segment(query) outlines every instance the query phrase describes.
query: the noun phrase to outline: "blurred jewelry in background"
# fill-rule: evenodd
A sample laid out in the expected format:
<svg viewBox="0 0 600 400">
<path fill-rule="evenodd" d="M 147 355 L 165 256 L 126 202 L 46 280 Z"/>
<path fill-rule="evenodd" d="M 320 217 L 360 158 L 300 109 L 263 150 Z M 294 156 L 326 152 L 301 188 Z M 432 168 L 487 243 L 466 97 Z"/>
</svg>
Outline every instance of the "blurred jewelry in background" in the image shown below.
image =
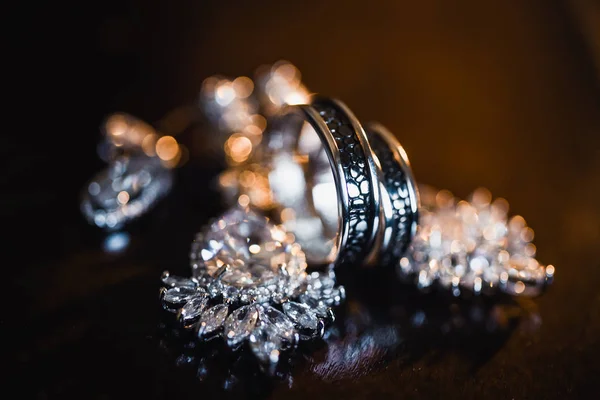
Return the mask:
<svg viewBox="0 0 600 400">
<path fill-rule="evenodd" d="M 107 167 L 92 178 L 82 190 L 81 199 L 81 211 L 90 224 L 111 231 L 119 230 L 126 224 L 144 214 L 169 192 L 173 183 L 172 169 L 179 165 L 182 159 L 183 150 L 174 137 L 161 135 L 150 125 L 130 115 L 123 113 L 115 113 L 106 118 L 101 127 L 103 136 L 98 148 L 99 156 L 108 163 Z"/>
<path fill-rule="evenodd" d="M 258 111 L 258 103 L 253 95 L 254 83 L 250 78 L 243 76 L 232 79 L 218 75 L 214 75 L 204 80 L 200 93 L 199 100 L 200 108 L 208 120 L 212 124 L 214 133 L 208 136 L 215 140 L 215 145 L 223 149 L 227 165 L 234 166 L 243 164 L 251 159 L 262 139 L 262 134 L 266 127 L 266 120 Z"/>
<path fill-rule="evenodd" d="M 263 65 L 257 68 L 254 77 L 253 92 L 251 98 L 245 98 L 247 102 L 252 104 L 252 112 L 260 112 L 254 116 L 262 133 L 259 141 L 253 136 L 247 140 L 241 139 L 239 135 L 233 135 L 231 130 L 224 143 L 224 151 L 227 162 L 230 167 L 221 173 L 218 180 L 218 186 L 227 204 L 234 204 L 249 205 L 257 209 L 267 212 L 271 211 L 277 207 L 270 185 L 269 176 L 272 169 L 268 157 L 268 150 L 262 142 L 267 126 L 271 124 L 274 117 L 287 105 L 308 104 L 310 93 L 302 83 L 300 71 L 288 61 L 280 60 L 271 65 Z M 235 120 L 249 120 L 248 112 L 242 111 L 251 107 L 236 105 L 240 100 L 218 107 L 205 100 L 203 108 L 208 114 L 213 113 L 212 120 L 216 123 L 231 113 L 238 116 Z M 228 83 L 216 76 L 207 79 L 208 84 L 202 89 L 207 93 L 204 99 L 212 99 L 216 95 L 210 95 L 211 87 L 215 93 L 219 86 L 211 84 L 216 81 L 224 84 Z M 229 159 L 238 160 L 232 163 Z M 251 131 L 258 131 L 252 127 Z"/>
<path fill-rule="evenodd" d="M 289 62 L 284 60 L 280 60 L 271 65 L 264 65 L 257 68 L 254 79 L 257 87 L 257 95 L 263 114 L 268 118 L 274 116 L 284 107 L 288 105 L 295 105 L 308 104 L 310 99 L 311 94 L 301 80 L 301 73 L 298 68 Z"/>
<path fill-rule="evenodd" d="M 398 262 L 398 270 L 401 276 L 415 280 L 418 287 L 424 289 L 429 288 L 435 285 L 451 291 L 456 297 L 464 291 L 476 294 L 501 291 L 511 295 L 534 296 L 540 294 L 553 279 L 555 269 L 553 265 L 542 266 L 536 258 L 536 248 L 532 241 L 534 237 L 534 232 L 521 216 L 508 217 L 509 204 L 505 199 L 499 198 L 492 201 L 492 195 L 487 189 L 481 188 L 476 190 L 467 201 L 457 199 L 447 190 L 437 191 L 429 187 L 423 187 L 421 221 L 416 235 L 406 255 Z"/>
<path fill-rule="evenodd" d="M 275 225 L 267 218 L 242 207 L 234 207 L 219 218 L 197 235 L 193 243 L 190 258 L 193 276 L 189 278 L 175 277 L 166 272 L 162 276 L 163 287 L 160 297 L 164 309 L 177 314 L 177 318 L 182 327 L 193 330 L 198 339 L 205 340 L 220 336 L 232 350 L 238 350 L 245 342 L 260 362 L 270 368 L 278 363 L 280 352 L 293 349 L 300 341 L 311 340 L 323 336 L 325 325 L 334 319 L 332 307 L 337 306 L 345 297 L 344 287 L 336 285 L 334 272 L 330 271 L 308 273 L 306 259 L 301 247 L 282 226 Z"/>
</svg>

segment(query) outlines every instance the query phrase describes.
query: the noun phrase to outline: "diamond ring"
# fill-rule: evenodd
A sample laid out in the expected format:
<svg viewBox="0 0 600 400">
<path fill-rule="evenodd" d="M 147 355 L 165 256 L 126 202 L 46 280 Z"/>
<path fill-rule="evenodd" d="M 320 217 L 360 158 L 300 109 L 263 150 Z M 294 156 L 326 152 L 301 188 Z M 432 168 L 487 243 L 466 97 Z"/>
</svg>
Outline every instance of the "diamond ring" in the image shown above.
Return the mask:
<svg viewBox="0 0 600 400">
<path fill-rule="evenodd" d="M 192 278 L 173 277 L 167 272 L 163 273 L 160 297 L 164 309 L 175 313 L 183 327 L 193 328 L 199 338 L 204 340 L 219 336 L 225 339 L 228 346 L 235 350 L 246 342 L 260 361 L 269 364 L 277 363 L 280 352 L 294 347 L 299 341 L 322 337 L 326 323 L 333 320 L 332 307 L 339 304 L 345 297 L 344 287 L 335 285 L 335 276 L 332 271 L 323 273 L 315 272 L 307 273 L 305 256 L 300 246 L 282 226 L 272 224 L 267 218 L 244 208 L 236 207 L 226 213 L 197 235 L 192 245 L 191 256 Z"/>
</svg>

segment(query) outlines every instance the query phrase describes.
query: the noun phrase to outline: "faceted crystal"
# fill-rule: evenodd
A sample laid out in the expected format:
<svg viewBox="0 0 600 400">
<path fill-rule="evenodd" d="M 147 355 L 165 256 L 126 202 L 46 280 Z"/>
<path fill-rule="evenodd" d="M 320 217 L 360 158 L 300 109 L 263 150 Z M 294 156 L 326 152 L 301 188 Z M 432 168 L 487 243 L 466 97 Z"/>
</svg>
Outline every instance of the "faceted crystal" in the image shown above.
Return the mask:
<svg viewBox="0 0 600 400">
<path fill-rule="evenodd" d="M 165 273 L 162 279 L 163 284 L 167 287 L 186 287 L 193 288 L 197 287 L 197 283 L 194 280 L 187 278 L 177 276 L 173 276 Z"/>
<path fill-rule="evenodd" d="M 330 317 L 329 306 L 322 301 L 309 296 L 307 294 L 303 294 L 300 298 L 301 304 L 305 304 L 311 308 L 315 312 L 317 316 L 323 318 Z"/>
<path fill-rule="evenodd" d="M 259 316 L 261 323 L 261 328 L 267 331 L 272 336 L 276 336 L 289 343 L 293 342 L 296 331 L 292 322 L 287 316 L 280 311 L 268 305 L 264 305 L 259 308 Z"/>
<path fill-rule="evenodd" d="M 316 313 L 308 306 L 304 304 L 289 301 L 283 304 L 283 308 L 286 315 L 295 323 L 303 328 L 314 330 L 316 330 L 318 325 L 318 319 Z"/>
<path fill-rule="evenodd" d="M 169 191 L 172 185 L 172 172 L 163 165 L 158 157 L 149 157 L 142 153 L 129 156 L 121 156 L 114 160 L 107 168 L 96 175 L 89 183 L 82 195 L 81 210 L 90 223 L 94 224 L 101 228 L 112 230 L 118 229 L 126 223 L 144 213 Z"/>
<path fill-rule="evenodd" d="M 255 294 L 255 298 L 257 303 L 263 303 L 267 302 L 271 299 L 272 293 L 267 287 L 259 287 L 258 289 L 257 287 Z"/>
<path fill-rule="evenodd" d="M 202 314 L 198 322 L 198 336 L 210 334 L 222 326 L 226 319 L 228 314 L 228 306 L 223 304 L 219 304 L 205 310 Z"/>
<path fill-rule="evenodd" d="M 195 295 L 199 293 L 195 288 L 181 287 L 175 287 L 167 290 L 164 295 L 163 301 L 171 305 L 180 305 L 185 303 L 189 300 Z"/>
<path fill-rule="evenodd" d="M 182 308 L 180 312 L 182 322 L 186 325 L 198 318 L 205 308 L 209 298 L 205 295 L 199 295 L 201 296 L 192 297 Z"/>
<path fill-rule="evenodd" d="M 278 362 L 281 348 L 282 346 L 282 341 L 279 336 L 271 334 L 268 329 L 258 328 L 251 335 L 249 340 L 251 349 L 257 358 L 264 363 L 269 363 L 274 364 Z"/>
<path fill-rule="evenodd" d="M 237 288 L 232 286 L 227 286 L 222 292 L 223 298 L 231 302 L 235 301 L 239 296 L 240 292 L 241 291 Z"/>
<path fill-rule="evenodd" d="M 339 286 L 335 287 L 329 288 L 324 288 L 321 290 L 308 290 L 303 296 L 312 298 L 329 306 L 338 305 L 345 297 L 345 290 L 343 286 Z"/>
<path fill-rule="evenodd" d="M 269 283 L 282 273 L 282 267 L 289 278 L 290 284 L 304 280 L 306 264 L 304 254 L 299 247 L 287 233 L 281 227 L 271 224 L 268 219 L 242 208 L 234 208 L 221 217 L 218 221 L 212 224 L 209 231 L 205 233 L 200 241 L 194 244 L 193 251 L 200 266 L 194 273 L 199 274 L 205 271 L 213 277 L 220 276 L 221 281 L 227 284 L 241 288 L 252 287 Z"/>
<path fill-rule="evenodd" d="M 335 285 L 335 280 L 331 277 L 326 275 L 316 274 L 311 274 L 311 276 L 310 287 L 315 290 L 320 290 L 324 289 L 333 288 Z"/>
<path fill-rule="evenodd" d="M 234 346 L 240 343 L 250 335 L 256 325 L 258 318 L 258 312 L 256 306 L 252 305 L 248 305 L 236 309 L 226 320 L 224 324 L 224 334 L 227 339 L 227 341 L 230 346 Z"/>
<path fill-rule="evenodd" d="M 535 258 L 535 246 L 530 242 L 533 238 L 533 230 L 527 226 L 524 219 L 518 215 L 508 220 L 508 203 L 501 198 L 491 202 L 491 194 L 486 189 L 478 189 L 471 197 L 471 201 L 457 201 L 448 191 L 441 191 L 432 196 L 423 196 L 420 224 L 417 233 L 406 255 L 400 260 L 398 271 L 403 276 L 416 276 L 419 287 L 428 287 L 435 283 L 447 288 L 451 288 L 454 294 L 459 295 L 461 287 L 477 293 L 499 288 L 511 294 L 529 294 L 539 292 L 546 283 L 547 278 L 545 268 L 539 264 Z"/>
</svg>

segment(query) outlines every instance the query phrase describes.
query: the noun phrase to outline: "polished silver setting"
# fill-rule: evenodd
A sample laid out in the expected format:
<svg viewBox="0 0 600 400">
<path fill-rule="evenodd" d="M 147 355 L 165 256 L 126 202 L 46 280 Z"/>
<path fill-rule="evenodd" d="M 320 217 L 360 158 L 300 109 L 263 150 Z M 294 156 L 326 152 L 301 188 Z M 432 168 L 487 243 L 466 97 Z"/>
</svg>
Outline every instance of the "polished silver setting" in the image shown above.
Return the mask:
<svg viewBox="0 0 600 400">
<path fill-rule="evenodd" d="M 287 225 L 303 246 L 309 260 L 313 262 L 341 265 L 360 265 L 372 256 L 380 225 L 381 213 L 378 165 L 363 128 L 349 108 L 338 100 L 314 96 L 309 105 L 289 106 L 283 109 L 278 120 L 269 133 L 268 144 L 271 160 L 270 184 L 274 199 L 285 210 L 292 210 L 294 217 L 289 220 Z"/>
<path fill-rule="evenodd" d="M 370 123 L 365 127 L 373 150 L 379 162 L 378 164 L 381 170 L 380 188 L 381 192 L 381 204 L 384 221 L 380 233 L 376 263 L 386 265 L 391 265 L 397 262 L 404 253 L 417 231 L 419 204 L 419 194 L 406 151 L 392 133 L 379 123 Z"/>
</svg>

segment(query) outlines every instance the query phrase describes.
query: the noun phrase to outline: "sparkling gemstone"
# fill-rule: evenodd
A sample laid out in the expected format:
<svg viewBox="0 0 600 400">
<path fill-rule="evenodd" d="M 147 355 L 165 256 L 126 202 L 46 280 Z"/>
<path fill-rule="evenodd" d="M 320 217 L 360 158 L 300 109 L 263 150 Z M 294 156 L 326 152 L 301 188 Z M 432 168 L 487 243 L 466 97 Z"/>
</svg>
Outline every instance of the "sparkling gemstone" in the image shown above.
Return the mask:
<svg viewBox="0 0 600 400">
<path fill-rule="evenodd" d="M 243 306 L 235 310 L 226 320 L 224 324 L 224 333 L 228 343 L 230 346 L 234 346 L 240 343 L 249 336 L 255 327 L 258 319 L 258 311 L 255 305 L 246 305 L 248 306 Z"/>
<path fill-rule="evenodd" d="M 172 185 L 172 175 L 169 169 L 164 167 L 158 157 L 149 157 L 142 153 L 131 156 L 121 156 L 112 161 L 109 167 L 97 174 L 90 182 L 84 191 L 82 197 L 81 209 L 88 221 L 102 228 L 113 230 L 121 227 L 130 220 L 139 216 L 151 207 L 163 196 L 169 191 Z"/>
<path fill-rule="evenodd" d="M 288 301 L 282 306 L 285 313 L 292 321 L 303 328 L 314 330 L 316 330 L 318 325 L 318 319 L 315 311 L 314 311 L 308 306 L 304 304 Z"/>
<path fill-rule="evenodd" d="M 212 224 L 208 231 L 203 236 L 202 241 L 193 246 L 200 264 L 209 275 L 215 277 L 219 276 L 222 282 L 239 288 L 252 287 L 266 284 L 272 281 L 282 274 L 283 267 L 291 283 L 303 281 L 305 274 L 306 263 L 304 253 L 283 228 L 274 225 L 266 218 L 241 208 L 234 208 L 222 216 L 219 220 Z M 194 273 L 201 274 L 203 268 L 198 268 Z"/>
<path fill-rule="evenodd" d="M 345 297 L 345 290 L 343 286 L 336 287 L 328 288 L 324 288 L 321 290 L 307 290 L 305 295 L 321 302 L 329 306 L 338 305 Z"/>
<path fill-rule="evenodd" d="M 164 295 L 163 300 L 166 303 L 172 305 L 180 305 L 184 304 L 194 296 L 198 294 L 197 290 L 193 288 L 183 287 L 175 287 L 167 290 Z"/>
<path fill-rule="evenodd" d="M 282 312 L 270 306 L 267 305 L 259 307 L 259 317 L 261 324 L 261 328 L 267 331 L 272 336 L 276 336 L 289 343 L 293 342 L 296 333 L 293 322 Z"/>
<path fill-rule="evenodd" d="M 208 284 L 207 289 L 211 297 L 215 297 L 221 295 L 225 289 L 225 287 L 221 281 L 217 280 L 214 280 Z"/>
<path fill-rule="evenodd" d="M 316 314 L 318 317 L 325 318 L 330 316 L 330 310 L 329 312 L 330 307 L 322 301 L 309 296 L 307 294 L 303 294 L 300 298 L 301 303 L 305 304 L 311 308 Z"/>
<path fill-rule="evenodd" d="M 331 277 L 327 275 L 323 275 L 316 273 L 311 274 L 310 287 L 315 290 L 319 290 L 331 288 L 335 287 L 335 280 Z"/>
<path fill-rule="evenodd" d="M 272 294 L 272 292 L 266 287 L 260 287 L 256 289 L 255 295 L 255 299 L 257 303 L 264 303 L 270 301 Z"/>
<path fill-rule="evenodd" d="M 225 299 L 231 302 L 235 301 L 239 296 L 241 291 L 237 288 L 232 286 L 228 286 L 223 290 L 222 294 Z"/>
<path fill-rule="evenodd" d="M 211 334 L 222 326 L 226 319 L 228 314 L 228 306 L 224 304 L 219 304 L 205 310 L 202 314 L 198 322 L 198 336 L 202 336 L 204 335 Z"/>
<path fill-rule="evenodd" d="M 199 317 L 206 306 L 209 298 L 205 295 L 201 295 L 196 297 L 192 297 L 182 308 L 180 312 L 181 318 L 184 325 L 188 325 L 192 321 L 193 321 Z"/>
<path fill-rule="evenodd" d="M 165 273 L 162 279 L 163 284 L 167 287 L 186 287 L 193 288 L 197 287 L 197 283 L 194 280 L 187 278 L 177 276 L 173 276 Z"/>
<path fill-rule="evenodd" d="M 262 362 L 274 364 L 278 362 L 281 348 L 282 346 L 282 341 L 280 337 L 276 335 L 272 335 L 267 329 L 261 328 L 257 328 L 250 336 L 249 340 L 251 349 L 257 358 Z"/>
<path fill-rule="evenodd" d="M 518 216 L 508 220 L 508 203 L 500 198 L 491 202 L 491 194 L 486 190 L 479 189 L 471 197 L 471 201 L 457 201 L 448 191 L 440 191 L 427 201 L 427 196 L 423 196 L 420 225 L 417 233 L 405 257 L 401 259 L 398 268 L 399 273 L 404 276 L 416 276 L 419 287 L 427 287 L 436 282 L 458 294 L 461 287 L 477 293 L 499 288 L 511 294 L 529 294 L 537 292 L 545 285 L 547 278 L 544 267 L 539 264 L 535 258 L 535 246 L 530 242 L 533 238 L 533 230 L 527 226 L 524 219 Z"/>
<path fill-rule="evenodd" d="M 247 288 L 240 291 L 239 300 L 243 303 L 251 303 L 255 301 L 256 301 L 257 295 L 257 290 L 254 288 Z"/>
</svg>

